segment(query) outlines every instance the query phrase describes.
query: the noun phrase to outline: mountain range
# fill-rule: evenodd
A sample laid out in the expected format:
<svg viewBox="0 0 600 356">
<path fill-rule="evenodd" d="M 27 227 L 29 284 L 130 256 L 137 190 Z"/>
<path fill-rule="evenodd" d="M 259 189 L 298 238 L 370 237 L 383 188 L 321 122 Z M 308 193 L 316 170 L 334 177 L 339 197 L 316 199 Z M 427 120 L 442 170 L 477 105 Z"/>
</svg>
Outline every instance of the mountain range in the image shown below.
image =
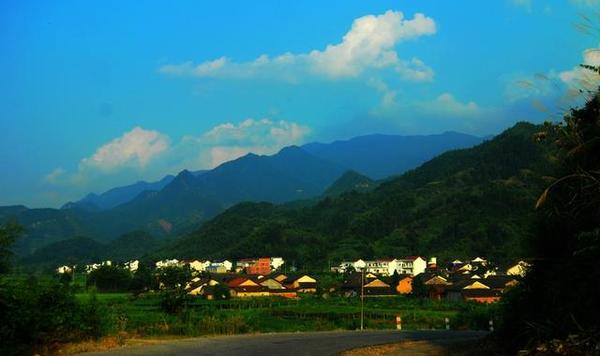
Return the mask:
<svg viewBox="0 0 600 356">
<path fill-rule="evenodd" d="M 408 136 L 386 135 L 381 134 L 361 136 L 346 140 L 336 141 L 328 144 L 318 143 L 307 144 L 301 147 L 308 152 L 323 159 L 334 162 L 375 180 L 383 179 L 393 175 L 397 175 L 414 168 L 440 154 L 447 151 L 460 148 L 470 147 L 480 143 L 482 138 L 455 132 L 446 132 L 438 135 L 422 135 Z"/>
<path fill-rule="evenodd" d="M 26 228 L 25 237 L 18 242 L 16 252 L 24 256 L 53 242 L 84 236 L 102 242 L 107 242 L 130 231 L 144 230 L 159 238 L 177 236 L 196 229 L 203 223 L 235 204 L 245 201 L 279 203 L 317 198 L 324 194 L 337 195 L 348 189 L 362 190 L 366 184 L 372 186 L 377 185 L 371 178 L 380 178 L 387 174 L 397 175 L 424 162 L 432 156 L 453 149 L 469 147 L 482 141 L 479 137 L 454 133 L 428 136 L 405 136 L 373 135 L 325 144 L 314 143 L 302 146 L 289 146 L 272 156 L 260 156 L 251 153 L 207 171 L 191 172 L 185 170 L 174 176 L 166 176 L 158 182 L 139 182 L 127 186 L 114 188 L 101 194 L 90 194 L 78 201 L 66 204 L 60 209 L 29 209 L 23 206 L 0 207 L 0 222 L 14 219 Z M 354 182 L 343 174 L 352 169 L 364 182 Z M 339 179 L 337 188 L 326 190 Z"/>
<path fill-rule="evenodd" d="M 327 261 L 336 261 L 378 257 L 412 255 L 436 256 L 442 258 L 465 258 L 482 255 L 497 261 L 506 261 L 530 255 L 528 248 L 536 226 L 534 205 L 541 192 L 552 180 L 556 160 L 553 146 L 546 142 L 538 143 L 532 138 L 542 127 L 527 123 L 519 123 L 501 134 L 472 148 L 449 151 L 400 176 L 381 181 L 376 188 L 329 195 L 311 204 L 298 207 L 265 203 L 245 203 L 234 206 L 203 225 L 197 230 L 171 242 L 153 254 L 152 258 L 239 258 L 262 255 L 282 256 L 290 263 L 302 268 L 323 268 Z M 355 173 L 346 175 L 337 183 L 353 186 L 363 178 Z"/>
</svg>

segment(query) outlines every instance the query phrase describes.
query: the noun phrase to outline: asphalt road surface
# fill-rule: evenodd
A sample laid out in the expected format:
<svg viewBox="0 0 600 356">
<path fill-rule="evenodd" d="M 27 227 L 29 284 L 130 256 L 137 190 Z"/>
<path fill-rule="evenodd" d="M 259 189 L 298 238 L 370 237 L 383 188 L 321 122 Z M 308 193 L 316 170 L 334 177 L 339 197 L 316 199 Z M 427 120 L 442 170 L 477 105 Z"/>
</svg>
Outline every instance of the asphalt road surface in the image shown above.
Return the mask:
<svg viewBox="0 0 600 356">
<path fill-rule="evenodd" d="M 475 331 L 387 331 L 345 331 L 294 333 L 282 333 L 207 337 L 161 342 L 149 345 L 134 345 L 112 350 L 106 352 L 86 353 L 85 355 L 213 355 L 283 355 L 287 356 L 302 355 L 334 355 L 344 351 L 360 347 L 383 344 L 396 343 L 404 340 L 427 341 L 432 344 L 446 344 L 452 340 L 459 341 L 474 340 L 486 336 L 487 332 Z"/>
</svg>

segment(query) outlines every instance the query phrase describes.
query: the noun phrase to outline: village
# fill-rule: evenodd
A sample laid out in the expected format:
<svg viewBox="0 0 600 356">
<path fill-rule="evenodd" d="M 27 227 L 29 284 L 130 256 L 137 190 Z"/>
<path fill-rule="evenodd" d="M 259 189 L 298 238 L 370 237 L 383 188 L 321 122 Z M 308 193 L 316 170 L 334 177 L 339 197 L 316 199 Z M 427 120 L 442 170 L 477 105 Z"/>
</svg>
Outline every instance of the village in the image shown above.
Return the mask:
<svg viewBox="0 0 600 356">
<path fill-rule="evenodd" d="M 527 262 L 522 260 L 502 266 L 498 266 L 483 258 L 478 257 L 465 261 L 455 260 L 440 266 L 434 256 L 427 260 L 419 256 L 370 260 L 344 261 L 330 268 L 329 275 L 339 282 L 323 286 L 318 280 L 323 273 L 300 273 L 293 267 L 287 268 L 284 259 L 280 257 L 245 258 L 236 261 L 222 260 L 217 261 L 164 259 L 154 263 L 154 273 L 167 269 L 188 269 L 191 277 L 186 283 L 176 285 L 188 295 L 212 300 L 216 299 L 266 297 L 298 298 L 302 294 L 324 293 L 328 295 L 335 294 L 347 297 L 380 297 L 402 295 L 410 295 L 437 300 L 460 301 L 472 301 L 482 303 L 497 303 L 506 291 L 517 284 L 531 265 Z M 83 266 L 84 273 L 89 274 L 105 266 L 114 266 L 109 260 Z M 140 260 L 132 260 L 116 266 L 135 274 L 140 266 Z M 55 269 L 58 274 L 72 274 L 77 266 L 65 266 Z M 160 283 L 157 288 L 164 289 L 164 285 Z"/>
</svg>

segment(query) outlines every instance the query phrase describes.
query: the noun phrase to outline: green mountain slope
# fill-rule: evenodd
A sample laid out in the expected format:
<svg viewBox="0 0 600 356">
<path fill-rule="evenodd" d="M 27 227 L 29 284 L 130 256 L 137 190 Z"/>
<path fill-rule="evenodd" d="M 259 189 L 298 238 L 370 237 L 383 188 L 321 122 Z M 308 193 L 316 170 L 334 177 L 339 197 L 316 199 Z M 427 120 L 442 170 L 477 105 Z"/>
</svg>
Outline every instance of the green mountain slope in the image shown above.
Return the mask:
<svg viewBox="0 0 600 356">
<path fill-rule="evenodd" d="M 354 171 L 347 171 L 326 190 L 323 194 L 324 197 L 332 197 L 342 195 L 340 194 L 353 191 L 360 192 L 365 192 L 370 191 L 376 188 L 377 183 L 369 178 Z"/>
<path fill-rule="evenodd" d="M 24 258 L 20 261 L 22 265 L 32 266 L 42 268 L 55 268 L 64 264 L 72 265 L 76 264 L 97 262 L 103 259 L 106 251 L 106 246 L 92 239 L 81 237 L 76 237 L 71 239 L 56 242 L 39 249 L 33 254 Z"/>
<path fill-rule="evenodd" d="M 25 257 L 20 260 L 21 264 L 27 267 L 40 268 L 56 268 L 57 266 L 66 265 L 94 263 L 105 260 L 110 260 L 114 262 L 122 262 L 142 257 L 146 252 L 158 249 L 163 243 L 146 232 L 142 231 L 135 231 L 123 235 L 108 243 L 102 243 L 89 238 L 81 237 L 77 237 L 52 243 L 35 251 L 34 253 Z"/>
<path fill-rule="evenodd" d="M 463 257 L 482 255 L 498 259 L 512 258 L 527 255 L 527 243 L 532 234 L 533 205 L 544 184 L 543 176 L 553 172 L 552 155 L 547 145 L 534 142 L 532 136 L 540 127 L 526 123 L 520 123 L 500 135 L 473 148 L 448 152 L 397 178 L 387 181 L 373 191 L 365 193 L 352 192 L 323 199 L 317 204 L 296 209 L 268 204 L 246 204 L 235 206 L 204 225 L 203 227 L 158 251 L 156 257 L 199 258 L 235 258 L 257 255 L 280 255 L 299 266 L 323 266 L 329 261 L 349 258 L 422 254 L 443 257 Z"/>
</svg>

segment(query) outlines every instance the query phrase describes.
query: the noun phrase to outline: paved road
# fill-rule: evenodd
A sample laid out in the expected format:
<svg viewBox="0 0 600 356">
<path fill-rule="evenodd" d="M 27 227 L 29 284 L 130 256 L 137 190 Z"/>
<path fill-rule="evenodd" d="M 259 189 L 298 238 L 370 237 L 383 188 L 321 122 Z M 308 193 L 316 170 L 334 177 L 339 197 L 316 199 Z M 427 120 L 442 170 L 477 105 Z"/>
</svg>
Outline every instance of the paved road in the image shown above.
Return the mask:
<svg viewBox="0 0 600 356">
<path fill-rule="evenodd" d="M 357 331 L 335 331 L 331 332 L 287 333 L 225 336 L 185 339 L 149 345 L 141 345 L 129 346 L 107 352 L 89 353 L 85 355 L 102 355 L 109 354 L 114 356 L 121 355 L 283 355 L 287 356 L 304 355 L 333 355 L 343 351 L 359 347 L 381 344 L 394 343 L 404 340 L 426 340 L 434 344 L 438 342 L 447 344 L 451 340 L 461 341 L 475 339 L 485 336 L 487 332 L 469 331 Z"/>
</svg>

